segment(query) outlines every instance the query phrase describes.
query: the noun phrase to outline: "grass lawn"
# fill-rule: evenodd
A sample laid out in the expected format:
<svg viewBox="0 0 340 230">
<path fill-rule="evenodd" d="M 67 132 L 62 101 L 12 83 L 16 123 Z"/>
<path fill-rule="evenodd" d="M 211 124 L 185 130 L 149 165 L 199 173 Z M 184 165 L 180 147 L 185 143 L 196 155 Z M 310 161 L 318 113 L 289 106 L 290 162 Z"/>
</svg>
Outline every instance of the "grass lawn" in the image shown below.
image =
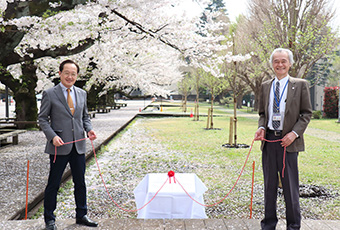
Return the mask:
<svg viewBox="0 0 340 230">
<path fill-rule="evenodd" d="M 315 128 L 323 130 L 335 132 L 340 134 L 340 123 L 337 122 L 337 119 L 312 119 L 312 120 L 309 125 L 309 127 Z"/>
<path fill-rule="evenodd" d="M 153 138 L 155 138 L 167 145 L 170 150 L 185 152 L 188 160 L 195 160 L 201 163 L 203 162 L 211 164 L 233 164 L 242 165 L 244 161 L 244 157 L 247 153 L 249 149 L 234 149 L 222 148 L 221 145 L 228 142 L 228 131 L 229 120 L 224 117 L 215 117 L 213 126 L 222 130 L 205 130 L 205 122 L 206 118 L 201 118 L 201 121 L 195 122 L 187 118 L 150 119 L 150 121 L 145 121 L 145 125 L 154 132 Z M 306 151 L 300 153 L 299 161 L 300 173 L 300 179 L 302 183 L 310 183 L 322 185 L 332 185 L 340 189 L 340 172 L 339 168 L 340 156 L 339 152 L 340 144 L 318 138 L 313 136 L 305 135 Z M 257 126 L 257 121 L 245 118 L 238 118 L 238 142 L 250 145 L 253 139 Z M 260 165 L 261 153 L 259 149 L 259 142 L 255 142 L 250 159 L 251 163 L 254 159 Z M 261 177 L 263 171 L 258 171 L 257 177 Z M 319 122 L 319 120 L 312 120 L 311 124 Z M 239 160 L 240 162 L 234 162 L 231 160 Z"/>
</svg>

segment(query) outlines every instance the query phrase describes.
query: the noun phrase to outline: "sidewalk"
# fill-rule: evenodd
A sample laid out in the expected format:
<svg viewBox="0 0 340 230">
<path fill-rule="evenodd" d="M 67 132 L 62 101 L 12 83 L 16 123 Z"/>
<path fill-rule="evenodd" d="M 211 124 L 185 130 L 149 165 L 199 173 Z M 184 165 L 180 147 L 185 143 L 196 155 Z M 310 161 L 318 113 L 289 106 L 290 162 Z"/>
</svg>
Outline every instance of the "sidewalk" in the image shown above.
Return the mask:
<svg viewBox="0 0 340 230">
<path fill-rule="evenodd" d="M 217 229 L 224 230 L 260 230 L 260 220 L 250 219 L 201 219 L 203 220 L 193 219 L 184 220 L 176 219 L 172 220 L 166 219 L 150 219 L 146 220 L 142 219 L 105 219 L 97 220 L 100 225 L 96 228 L 83 226 L 75 224 L 75 220 L 68 219 L 66 220 L 57 220 L 56 224 L 58 229 L 59 230 L 87 229 L 100 230 L 209 230 L 213 230 Z M 40 230 L 44 228 L 44 224 L 43 220 L 25 220 L 20 221 L 0 221 L 0 229 L 31 230 Z M 319 221 L 317 220 L 303 220 L 302 223 L 301 230 L 340 230 L 340 221 L 326 220 Z M 286 221 L 280 220 L 277 226 L 276 230 L 286 230 L 285 222 Z"/>
<path fill-rule="evenodd" d="M 42 131 L 29 131 L 19 136 L 19 145 L 10 145 L 0 148 L 0 185 L 1 189 L 0 198 L 0 221 L 5 220 L 13 219 L 18 211 L 25 207 L 27 174 L 27 165 L 29 159 L 29 191 L 28 193 L 29 203 L 33 202 L 35 198 L 41 195 L 46 186 L 49 169 L 49 162 L 47 154 L 44 153 L 46 139 Z M 125 101 L 128 105 L 117 110 L 113 110 L 109 113 L 97 113 L 95 117 L 91 120 L 93 127 L 97 134 L 97 138 L 94 142 L 95 147 L 97 147 L 106 140 L 137 115 L 141 109 L 148 105 L 151 101 L 138 100 L 134 101 Z M 87 150 L 89 154 L 92 149 L 90 141 L 87 141 Z"/>
</svg>

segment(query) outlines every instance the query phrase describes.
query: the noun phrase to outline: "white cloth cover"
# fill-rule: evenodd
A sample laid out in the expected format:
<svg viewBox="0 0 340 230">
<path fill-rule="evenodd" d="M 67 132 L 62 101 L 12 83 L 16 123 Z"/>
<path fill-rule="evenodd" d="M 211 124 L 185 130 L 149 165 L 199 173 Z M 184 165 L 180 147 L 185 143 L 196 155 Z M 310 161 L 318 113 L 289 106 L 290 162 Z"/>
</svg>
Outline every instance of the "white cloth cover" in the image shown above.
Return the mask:
<svg viewBox="0 0 340 230">
<path fill-rule="evenodd" d="M 174 184 L 174 177 L 171 177 L 171 183 L 167 182 L 154 199 L 144 208 L 138 211 L 138 218 L 151 219 L 198 219 L 207 218 L 205 211 L 205 207 L 192 200 L 184 191 L 177 181 Z M 168 178 L 168 173 L 152 173 L 146 175 L 136 188 L 134 189 L 134 193 L 138 210 L 140 208 L 152 199 L 152 198 Z M 194 199 L 204 205 L 203 195 L 207 188 L 195 174 L 191 173 L 176 173 L 175 178 Z"/>
</svg>

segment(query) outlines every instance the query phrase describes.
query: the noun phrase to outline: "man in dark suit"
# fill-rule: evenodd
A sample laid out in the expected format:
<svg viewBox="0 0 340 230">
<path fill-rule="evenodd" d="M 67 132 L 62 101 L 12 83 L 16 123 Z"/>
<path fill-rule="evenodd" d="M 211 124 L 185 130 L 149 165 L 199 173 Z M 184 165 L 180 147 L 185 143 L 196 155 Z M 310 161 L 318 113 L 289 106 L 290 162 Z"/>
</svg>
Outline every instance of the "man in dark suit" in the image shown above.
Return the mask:
<svg viewBox="0 0 340 230">
<path fill-rule="evenodd" d="M 86 144 L 85 140 L 69 144 L 64 145 L 64 143 L 71 142 L 85 138 L 85 131 L 88 137 L 92 140 L 96 139 L 96 135 L 92 128 L 91 122 L 88 113 L 86 100 L 87 96 L 85 91 L 79 88 L 74 86 L 79 72 L 79 66 L 71 60 L 66 60 L 59 65 L 59 74 L 61 82 L 56 86 L 45 91 L 43 93 L 39 115 L 39 124 L 47 139 L 45 151 L 50 157 L 50 171 L 44 199 L 44 217 L 46 225 L 46 229 L 56 229 L 54 211 L 56 207 L 57 195 L 63 173 L 67 164 L 70 164 L 74 185 L 74 190 L 76 206 L 76 223 L 79 224 L 96 227 L 97 223 L 91 220 L 87 216 L 86 186 L 85 181 L 85 162 Z M 55 157 L 55 147 L 57 147 L 57 154 Z"/>
<path fill-rule="evenodd" d="M 301 218 L 299 202 L 298 152 L 304 151 L 304 143 L 303 134 L 311 118 L 312 114 L 308 82 L 302 79 L 293 78 L 289 76 L 288 71 L 294 62 L 292 52 L 287 49 L 278 48 L 274 50 L 270 58 L 270 62 L 276 75 L 274 79 L 264 82 L 262 85 L 259 104 L 259 127 L 255 134 L 255 140 L 276 140 L 283 139 L 279 142 L 266 142 L 262 141 L 262 160 L 264 179 L 264 190 L 265 216 L 261 223 L 262 229 L 269 230 L 274 230 L 278 221 L 276 213 L 277 191 L 279 178 L 278 173 L 281 178 L 286 207 L 286 214 L 287 230 L 300 229 L 301 223 Z M 283 164 L 285 166 L 284 171 L 284 175 L 282 175 Z M 286 147 L 286 154 L 284 154 L 284 147 Z"/>
</svg>

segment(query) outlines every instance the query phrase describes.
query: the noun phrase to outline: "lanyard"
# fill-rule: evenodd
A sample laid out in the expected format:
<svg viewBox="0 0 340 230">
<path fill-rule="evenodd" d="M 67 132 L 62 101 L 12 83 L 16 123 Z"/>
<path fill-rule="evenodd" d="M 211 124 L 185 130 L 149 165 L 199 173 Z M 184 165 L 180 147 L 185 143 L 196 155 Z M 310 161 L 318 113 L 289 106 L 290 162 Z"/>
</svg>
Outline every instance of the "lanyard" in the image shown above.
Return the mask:
<svg viewBox="0 0 340 230">
<path fill-rule="evenodd" d="M 277 105 L 277 107 L 280 107 L 280 103 L 284 92 L 287 86 L 288 82 L 288 79 L 285 85 L 283 90 L 279 99 L 277 97 L 276 99 L 275 91 L 275 87 L 274 82 L 276 81 L 273 81 L 273 87 L 272 85 L 274 95 L 275 101 Z"/>
</svg>

